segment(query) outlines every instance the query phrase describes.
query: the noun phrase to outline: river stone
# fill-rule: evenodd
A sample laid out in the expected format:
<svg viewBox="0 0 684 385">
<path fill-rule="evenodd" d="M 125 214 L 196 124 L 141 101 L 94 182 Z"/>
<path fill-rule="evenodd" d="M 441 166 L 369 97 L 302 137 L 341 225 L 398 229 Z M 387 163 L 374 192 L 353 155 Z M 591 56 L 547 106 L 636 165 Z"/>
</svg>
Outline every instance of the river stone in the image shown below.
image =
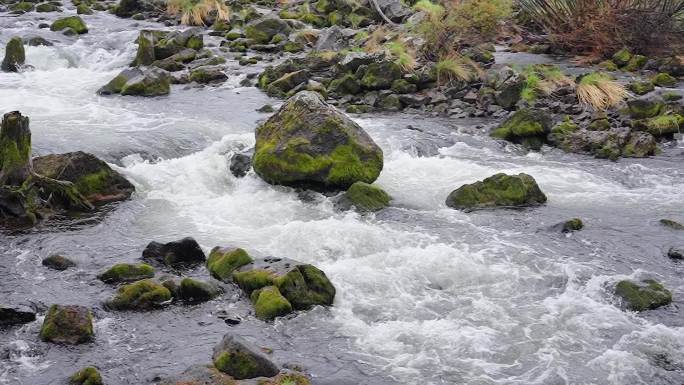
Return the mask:
<svg viewBox="0 0 684 385">
<path fill-rule="evenodd" d="M 232 282 L 232 274 L 234 270 L 253 261 L 246 251 L 240 248 L 224 247 L 219 247 L 217 246 L 212 249 L 207 260 L 207 268 L 213 277 L 224 282 Z"/>
<path fill-rule="evenodd" d="M 360 181 L 371 183 L 378 177 L 383 166 L 383 158 L 382 151 L 361 127 L 344 114 L 322 100 L 320 94 L 309 91 L 302 91 L 286 101 L 280 109 L 256 130 L 256 144 L 253 165 L 255 172 L 263 179 L 272 184 L 311 187 L 317 189 L 346 189 L 355 182 Z"/>
<path fill-rule="evenodd" d="M 87 4 L 82 3 L 77 6 L 77 14 L 82 15 L 80 14 L 87 15 L 92 15 L 93 13 L 93 11 L 89 8 Z"/>
<path fill-rule="evenodd" d="M 391 198 L 384 190 L 377 186 L 361 182 L 356 182 L 345 192 L 336 204 L 338 208 L 345 210 L 355 207 L 357 210 L 371 212 L 378 211 L 389 206 Z"/>
<path fill-rule="evenodd" d="M 662 101 L 655 98 L 642 98 L 638 99 L 632 99 L 627 101 L 628 112 L 632 118 L 636 119 L 640 119 L 651 118 L 656 116 L 660 114 L 664 107 L 664 103 Z"/>
<path fill-rule="evenodd" d="M 620 281 L 615 288 L 615 294 L 623 300 L 625 305 L 631 310 L 636 311 L 642 311 L 657 308 L 672 303 L 672 295 L 670 291 L 664 288 L 661 284 L 656 281 L 651 279 L 647 279 L 640 282 L 636 282 L 629 280 Z"/>
<path fill-rule="evenodd" d="M 184 278 L 180 283 L 176 292 L 179 299 L 190 302 L 201 302 L 208 301 L 216 297 L 222 293 L 222 291 L 220 287 L 214 283 L 205 281 L 200 281 L 189 278 Z"/>
<path fill-rule="evenodd" d="M 239 178 L 243 177 L 248 173 L 251 168 L 252 158 L 249 154 L 240 153 L 236 153 L 231 157 L 230 162 L 229 168 L 231 172 L 235 177 Z"/>
<path fill-rule="evenodd" d="M 185 63 L 188 63 L 194 60 L 197 56 L 197 51 L 193 49 L 187 48 L 167 58 L 153 61 L 150 65 L 167 71 L 174 72 L 179 71 L 185 68 Z"/>
<path fill-rule="evenodd" d="M 674 230 L 684 230 L 684 225 L 680 223 L 673 220 L 667 219 L 660 219 L 659 222 L 662 225 L 670 228 Z"/>
<path fill-rule="evenodd" d="M 557 231 L 564 233 L 568 233 L 581 230 L 585 226 L 580 218 L 574 218 L 563 222 L 559 223 L 553 226 L 552 225 L 552 230 Z"/>
<path fill-rule="evenodd" d="M 213 362 L 216 369 L 231 376 L 235 379 L 239 380 L 260 377 L 273 377 L 279 373 L 278 367 L 257 347 L 237 335 L 226 334 L 223 339 L 213 350 Z"/>
<path fill-rule="evenodd" d="M 36 317 L 35 311 L 29 307 L 23 306 L 14 306 L 0 305 L 0 327 L 4 326 L 8 326 L 17 325 L 28 323 L 35 321 Z"/>
<path fill-rule="evenodd" d="M 51 269 L 61 271 L 66 270 L 71 267 L 75 267 L 77 264 L 67 257 L 60 255 L 53 254 L 47 257 L 42 260 L 42 265 L 47 267 Z"/>
<path fill-rule="evenodd" d="M 192 237 L 187 237 L 177 241 L 175 241 L 164 244 L 152 241 L 148 244 L 142 254 L 144 259 L 152 260 L 164 265 L 174 268 L 182 268 L 204 263 L 207 258 L 198 243 Z"/>
<path fill-rule="evenodd" d="M 12 37 L 8 42 L 6 46 L 5 55 L 1 65 L 0 64 L 0 69 L 5 72 L 18 72 L 21 67 L 25 64 L 25 52 L 24 48 L 23 41 L 20 37 Z"/>
<path fill-rule="evenodd" d="M 36 8 L 32 2 L 25 1 L 21 1 L 14 4 L 9 7 L 13 14 L 21 14 L 32 11 Z"/>
<path fill-rule="evenodd" d="M 121 263 L 113 266 L 103 273 L 98 275 L 98 279 L 106 283 L 116 283 L 131 282 L 154 277 L 155 272 L 152 266 L 143 263 L 137 264 Z"/>
<path fill-rule="evenodd" d="M 107 163 L 88 153 L 79 151 L 70 153 L 49 155 L 33 158 L 34 170 L 39 174 L 52 178 L 72 182 L 80 193 L 90 202 L 96 205 L 129 199 L 136 188 L 119 173 L 111 168 Z"/>
<path fill-rule="evenodd" d="M 191 49 L 197 51 L 204 47 L 202 31 L 197 28 L 191 28 L 181 32 L 177 31 L 141 30 L 137 40 L 138 48 L 134 61 L 131 66 L 145 66 L 150 65 L 156 61 L 167 59 L 182 52 L 186 49 Z"/>
<path fill-rule="evenodd" d="M 44 38 L 40 36 L 32 36 L 24 39 L 27 45 L 30 46 L 53 46 L 53 43 Z"/>
<path fill-rule="evenodd" d="M 244 27 L 244 33 L 246 37 L 257 43 L 264 44 L 270 43 L 274 36 L 281 34 L 287 37 L 291 31 L 290 25 L 285 21 L 278 17 L 269 15 L 250 22 Z"/>
<path fill-rule="evenodd" d="M 102 378 L 98 370 L 94 367 L 86 367 L 73 374 L 70 378 L 69 383 L 71 385 L 103 385 Z"/>
<path fill-rule="evenodd" d="M 51 31 L 61 31 L 65 29 L 70 28 L 78 34 L 84 34 L 88 32 L 88 29 L 84 21 L 78 16 L 71 16 L 58 19 L 50 26 Z"/>
<path fill-rule="evenodd" d="M 217 369 L 212 365 L 194 365 L 189 367 L 179 375 L 162 380 L 158 385 L 231 385 L 235 384 L 233 377 L 223 373 Z"/>
<path fill-rule="evenodd" d="M 268 286 L 276 286 L 280 292 L 291 304 L 294 310 L 306 310 L 316 305 L 322 305 L 327 306 L 332 305 L 335 295 L 335 289 L 324 272 L 312 265 L 302 263 L 286 258 L 266 257 L 268 258 L 259 259 L 241 267 L 233 272 L 233 279 L 249 296 L 256 290 Z"/>
<path fill-rule="evenodd" d="M 146 1 L 144 0 L 120 0 L 118 4 L 114 9 L 114 15 L 121 17 L 129 17 L 147 10 Z"/>
<path fill-rule="evenodd" d="M 622 155 L 626 157 L 645 157 L 655 155 L 658 149 L 657 142 L 654 136 L 649 133 L 643 132 L 631 132 L 627 142 L 622 150 Z"/>
<path fill-rule="evenodd" d="M 115 94 L 150 97 L 168 95 L 170 92 L 170 78 L 165 71 L 154 69 L 147 69 L 131 68 L 124 70 L 107 84 L 98 90 L 98 95 L 108 95 Z"/>
<path fill-rule="evenodd" d="M 255 313 L 258 318 L 265 321 L 273 320 L 274 318 L 286 315 L 293 311 L 291 303 L 282 295 L 277 287 L 273 286 L 267 286 L 253 291 L 250 297 L 255 309 Z"/>
<path fill-rule="evenodd" d="M 161 307 L 172 299 L 172 295 L 168 288 L 153 280 L 149 279 L 139 281 L 125 285 L 119 288 L 116 295 L 106 303 L 106 307 L 116 310 L 148 310 Z"/>
<path fill-rule="evenodd" d="M 91 312 L 87 307 L 76 305 L 52 305 L 49 309 L 40 331 L 40 335 L 41 341 L 73 345 L 92 341 L 94 337 Z"/>
<path fill-rule="evenodd" d="M 547 135 L 550 133 L 553 122 L 551 116 L 543 110 L 525 108 L 517 111 L 499 126 L 491 132 L 491 137 L 502 139 L 516 143 L 522 144 L 533 149 L 539 149 L 546 140 Z"/>
<path fill-rule="evenodd" d="M 547 199 L 540 189 L 533 177 L 527 174 L 509 175 L 502 173 L 495 175 L 474 183 L 464 185 L 450 193 L 446 200 L 446 206 L 456 209 L 465 210 L 498 207 L 518 207 L 538 205 L 545 203 Z"/>
<path fill-rule="evenodd" d="M 389 89 L 394 81 L 402 77 L 402 72 L 400 67 L 394 61 L 386 60 L 372 63 L 365 67 L 360 67 L 355 76 L 360 77 L 360 84 L 366 89 L 372 90 Z M 362 71 L 363 75 L 360 76 Z"/>
<path fill-rule="evenodd" d="M 667 256 L 672 259 L 680 260 L 684 259 L 684 247 L 670 247 L 668 251 Z"/>
<path fill-rule="evenodd" d="M 266 89 L 266 92 L 271 96 L 285 96 L 286 93 L 295 88 L 303 83 L 307 82 L 310 76 L 308 70 L 304 69 L 292 72 L 284 75 L 270 83 Z"/>
<path fill-rule="evenodd" d="M 194 69 L 190 72 L 189 80 L 196 82 L 200 84 L 207 84 L 212 83 L 223 82 L 229 78 L 225 73 L 222 67 L 218 66 L 202 66 Z"/>
</svg>

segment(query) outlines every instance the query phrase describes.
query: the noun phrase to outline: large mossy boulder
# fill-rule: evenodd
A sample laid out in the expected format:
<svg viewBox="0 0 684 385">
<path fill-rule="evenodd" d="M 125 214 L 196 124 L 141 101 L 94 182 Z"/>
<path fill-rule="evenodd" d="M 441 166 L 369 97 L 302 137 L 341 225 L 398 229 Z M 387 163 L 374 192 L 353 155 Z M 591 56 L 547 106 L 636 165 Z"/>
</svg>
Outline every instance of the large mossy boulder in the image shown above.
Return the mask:
<svg viewBox="0 0 684 385">
<path fill-rule="evenodd" d="M 100 95 L 110 95 L 114 94 L 150 97 L 168 95 L 170 92 L 170 78 L 166 72 L 156 69 L 148 69 L 130 68 L 124 70 L 107 84 L 96 91 Z"/>
<path fill-rule="evenodd" d="M 75 305 L 52 305 L 49 309 L 40 331 L 40 339 L 47 342 L 73 345 L 92 341 L 94 338 L 94 334 L 91 311 L 86 307 Z"/>
<path fill-rule="evenodd" d="M 10 326 L 23 324 L 32 322 L 36 320 L 36 315 L 34 310 L 25 306 L 15 306 L 1 305 L 0 303 L 0 327 Z"/>
<path fill-rule="evenodd" d="M 454 209 L 465 210 L 500 207 L 519 207 L 539 205 L 545 203 L 547 199 L 532 176 L 523 173 L 516 175 L 509 175 L 502 173 L 495 175 L 474 183 L 464 185 L 450 193 L 446 200 L 446 205 Z"/>
<path fill-rule="evenodd" d="M 151 242 L 147 245 L 142 254 L 143 258 L 149 260 L 174 268 L 182 268 L 194 266 L 204 263 L 206 259 L 205 255 L 197 241 L 190 237 L 187 237 L 180 240 L 166 243 Z"/>
<path fill-rule="evenodd" d="M 72 375 L 69 380 L 69 385 L 103 385 L 103 381 L 101 376 L 98 370 L 94 367 L 87 367 L 80 370 Z"/>
<path fill-rule="evenodd" d="M 70 153 L 49 155 L 33 158 L 33 165 L 36 172 L 47 177 L 68 181 L 74 184 L 78 191 L 94 204 L 101 204 L 128 199 L 135 190 L 134 186 L 119 173 L 111 168 L 107 163 L 88 153 L 79 151 Z"/>
<path fill-rule="evenodd" d="M 245 25 L 244 29 L 244 33 L 247 38 L 252 40 L 257 43 L 264 44 L 268 44 L 277 35 L 282 35 L 287 37 L 291 31 L 291 27 L 286 21 L 274 16 L 266 16 L 252 21 Z"/>
<path fill-rule="evenodd" d="M 0 69 L 5 72 L 18 72 L 21 67 L 25 64 L 25 52 L 24 48 L 23 41 L 20 37 L 13 37 L 7 43 L 5 51 L 5 55 L 1 64 Z"/>
<path fill-rule="evenodd" d="M 196 51 L 202 49 L 204 45 L 202 31 L 197 28 L 192 28 L 182 31 L 141 30 L 137 39 L 138 49 L 134 60 L 131 66 L 145 66 L 152 65 L 156 62 L 167 59 L 188 49 Z"/>
<path fill-rule="evenodd" d="M 383 156 L 382 151 L 362 128 L 348 117 L 323 101 L 319 94 L 311 91 L 303 91 L 290 98 L 280 109 L 256 130 L 256 142 L 253 166 L 256 173 L 263 179 L 272 184 L 310 187 L 316 189 L 345 189 L 358 181 L 372 183 L 379 175 L 383 166 Z"/>
<path fill-rule="evenodd" d="M 543 143 L 545 143 L 553 125 L 553 120 L 545 111 L 534 109 L 525 108 L 517 111 L 499 126 L 491 132 L 491 137 L 502 139 L 523 145 L 530 148 L 539 149 Z"/>
<path fill-rule="evenodd" d="M 661 284 L 656 281 L 651 279 L 647 279 L 640 282 L 636 282 L 629 280 L 620 281 L 615 288 L 615 294 L 623 300 L 625 305 L 631 310 L 636 311 L 642 311 L 657 308 L 672 303 L 672 295 L 670 291 L 664 288 Z"/>
<path fill-rule="evenodd" d="M 377 186 L 361 182 L 356 182 L 345 192 L 337 203 L 337 207 L 344 210 L 349 209 L 353 207 L 362 212 L 371 212 L 378 211 L 389 206 L 391 198 L 384 190 Z"/>
<path fill-rule="evenodd" d="M 143 263 L 137 264 L 121 263 L 113 266 L 101 274 L 98 275 L 98 279 L 106 283 L 116 283 L 131 282 L 154 277 L 155 272 L 152 266 Z"/>
<path fill-rule="evenodd" d="M 217 279 L 224 282 L 232 282 L 232 273 L 238 268 L 252 262 L 253 260 L 246 251 L 240 248 L 224 247 L 214 247 L 211 251 L 207 260 L 207 267 L 212 276 Z"/>
<path fill-rule="evenodd" d="M 146 279 L 122 286 L 118 290 L 115 296 L 105 304 L 108 308 L 116 310 L 148 310 L 160 307 L 172 299 L 172 295 L 169 289 L 156 281 L 150 279 Z"/>
<path fill-rule="evenodd" d="M 88 28 L 84 21 L 78 16 L 70 16 L 68 17 L 60 18 L 53 22 L 49 28 L 53 31 L 61 31 L 70 28 L 78 34 L 84 34 L 88 32 Z"/>
<path fill-rule="evenodd" d="M 227 334 L 218 345 L 213 348 L 213 362 L 216 369 L 231 376 L 235 379 L 240 380 L 261 377 L 273 377 L 279 373 L 279 368 L 257 347 L 237 335 Z"/>
</svg>

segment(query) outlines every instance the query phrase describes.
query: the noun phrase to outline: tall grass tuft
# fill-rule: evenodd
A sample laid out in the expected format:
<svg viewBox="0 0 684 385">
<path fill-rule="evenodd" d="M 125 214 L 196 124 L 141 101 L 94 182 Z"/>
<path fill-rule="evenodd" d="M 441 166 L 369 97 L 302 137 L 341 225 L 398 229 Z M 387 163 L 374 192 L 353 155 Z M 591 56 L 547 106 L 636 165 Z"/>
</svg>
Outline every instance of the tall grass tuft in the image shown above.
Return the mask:
<svg viewBox="0 0 684 385">
<path fill-rule="evenodd" d="M 583 105 L 592 107 L 597 110 L 603 110 L 617 105 L 623 101 L 628 94 L 627 90 L 619 83 L 606 74 L 598 72 L 585 75 L 581 78 L 576 91 L 579 100 Z"/>
<path fill-rule="evenodd" d="M 173 16 L 181 14 L 181 23 L 187 25 L 192 25 L 203 26 L 210 16 L 213 14 L 216 20 L 224 21 L 228 21 L 230 17 L 230 11 L 229 7 L 219 0 L 167 0 L 167 13 Z"/>
<path fill-rule="evenodd" d="M 454 81 L 470 82 L 476 80 L 482 76 L 481 70 L 474 61 L 459 55 L 453 55 L 451 56 L 445 57 L 436 62 L 434 69 L 438 83 L 444 85 Z"/>
</svg>

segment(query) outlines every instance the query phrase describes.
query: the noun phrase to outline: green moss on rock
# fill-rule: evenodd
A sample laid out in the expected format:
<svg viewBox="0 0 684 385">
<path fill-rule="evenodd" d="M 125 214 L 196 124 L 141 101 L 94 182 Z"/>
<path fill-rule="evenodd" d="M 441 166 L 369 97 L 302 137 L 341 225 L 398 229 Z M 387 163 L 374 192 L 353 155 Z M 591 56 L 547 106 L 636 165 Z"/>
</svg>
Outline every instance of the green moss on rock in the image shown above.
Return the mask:
<svg viewBox="0 0 684 385">
<path fill-rule="evenodd" d="M 446 204 L 449 207 L 463 210 L 498 207 L 528 206 L 541 204 L 545 203 L 547 199 L 540 189 L 532 176 L 526 174 L 510 175 L 500 173 L 472 184 L 464 185 L 455 190 L 447 197 Z"/>
<path fill-rule="evenodd" d="M 545 112 L 540 110 L 524 108 L 517 111 L 499 126 L 490 133 L 491 137 L 507 140 L 516 143 L 522 143 L 526 142 L 530 143 L 528 139 L 537 138 L 540 144 L 545 142 L 547 134 L 549 133 L 552 125 L 552 118 Z M 532 148 L 538 149 L 539 145 Z"/>
<path fill-rule="evenodd" d="M 357 182 L 351 185 L 344 195 L 343 199 L 348 201 L 350 205 L 351 205 L 362 211 L 377 211 L 389 206 L 391 198 L 384 190 L 376 186 L 362 182 Z"/>
<path fill-rule="evenodd" d="M 92 367 L 87 367 L 80 370 L 71 376 L 69 382 L 70 385 L 103 385 L 103 381 L 101 376 L 99 372 L 96 368 Z"/>
<path fill-rule="evenodd" d="M 210 300 L 221 294 L 221 289 L 213 283 L 200 281 L 189 278 L 184 278 L 180 283 L 177 291 L 180 298 L 186 301 L 201 302 Z"/>
<path fill-rule="evenodd" d="M 82 306 L 72 305 L 52 305 L 49 309 L 40 331 L 40 339 L 47 342 L 66 344 L 78 344 L 92 341 L 94 338 L 94 332 L 92 324 L 92 315 L 90 310 Z"/>
<path fill-rule="evenodd" d="M 25 53 L 23 41 L 20 37 L 12 37 L 8 42 L 6 46 L 5 53 L 0 69 L 6 72 L 15 72 L 19 71 L 20 67 L 25 64 Z"/>
<path fill-rule="evenodd" d="M 282 295 L 277 287 L 273 286 L 267 286 L 252 292 L 250 297 L 254 305 L 256 316 L 260 319 L 267 321 L 274 319 L 274 318 L 286 315 L 292 312 L 292 306 L 288 300 Z"/>
<path fill-rule="evenodd" d="M 244 272 L 237 271 L 233 273 L 233 281 L 242 289 L 250 295 L 253 291 L 273 284 L 274 276 L 273 272 L 270 271 L 257 269 L 257 270 L 242 271 Z"/>
<path fill-rule="evenodd" d="M 51 25 L 50 29 L 53 31 L 60 31 L 65 29 L 70 28 L 79 34 L 84 34 L 88 32 L 88 29 L 84 21 L 78 16 L 71 16 L 58 19 Z"/>
<path fill-rule="evenodd" d="M 654 117 L 660 114 L 665 107 L 663 102 L 659 100 L 653 99 L 647 99 L 644 98 L 640 99 L 635 99 L 627 101 L 628 111 L 631 117 L 635 119 L 641 119 Z"/>
<path fill-rule="evenodd" d="M 655 90 L 655 87 L 652 82 L 648 81 L 636 81 L 638 82 L 633 82 L 629 84 L 629 89 L 633 92 L 638 95 L 644 95 Z"/>
<path fill-rule="evenodd" d="M 172 298 L 171 291 L 159 283 L 149 279 L 146 279 L 122 286 L 114 297 L 107 304 L 108 307 L 117 310 L 147 310 L 161 306 Z"/>
<path fill-rule="evenodd" d="M 612 60 L 618 67 L 623 67 L 627 65 L 631 59 L 632 58 L 632 54 L 630 53 L 628 49 L 624 48 L 617 52 L 613 55 Z"/>
<path fill-rule="evenodd" d="M 645 56 L 641 55 L 633 55 L 630 59 L 626 66 L 623 68 L 625 71 L 629 71 L 631 72 L 640 70 L 645 65 L 648 60 L 649 59 Z"/>
<path fill-rule="evenodd" d="M 678 82 L 676 78 L 667 73 L 658 73 L 652 80 L 655 85 L 662 87 L 672 87 L 676 86 Z"/>
<path fill-rule="evenodd" d="M 236 269 L 253 261 L 246 251 L 240 248 L 230 248 L 214 247 L 210 253 L 207 262 L 207 267 L 213 277 L 219 280 L 226 282 L 232 281 L 233 273 Z"/>
<path fill-rule="evenodd" d="M 147 264 L 142 263 L 138 264 L 121 263 L 113 266 L 103 273 L 97 276 L 99 279 L 107 283 L 114 283 L 131 282 L 154 277 L 155 271 L 153 267 Z"/>
<path fill-rule="evenodd" d="M 642 311 L 657 308 L 672 303 L 672 295 L 670 291 L 664 288 L 661 284 L 654 280 L 648 279 L 638 283 L 628 280 L 621 281 L 616 285 L 615 294 L 622 299 L 630 310 L 637 311 Z"/>
<path fill-rule="evenodd" d="M 684 224 L 682 224 L 673 220 L 667 219 L 660 219 L 659 222 L 661 225 L 665 226 L 674 230 L 684 230 Z"/>
<path fill-rule="evenodd" d="M 367 89 L 374 90 L 389 89 L 394 81 L 402 77 L 402 73 L 401 68 L 396 63 L 389 61 L 384 61 L 380 62 L 374 62 L 368 65 L 360 81 L 362 86 Z"/>
</svg>

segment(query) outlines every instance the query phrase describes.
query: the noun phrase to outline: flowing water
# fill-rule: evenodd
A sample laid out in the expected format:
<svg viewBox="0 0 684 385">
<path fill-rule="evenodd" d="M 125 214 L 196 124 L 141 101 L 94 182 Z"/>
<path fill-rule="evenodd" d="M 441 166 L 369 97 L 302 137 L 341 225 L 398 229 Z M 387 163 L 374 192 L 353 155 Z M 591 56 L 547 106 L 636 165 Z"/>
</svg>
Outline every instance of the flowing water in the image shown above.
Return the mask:
<svg viewBox="0 0 684 385">
<path fill-rule="evenodd" d="M 266 184 L 253 174 L 238 180 L 230 174 L 227 162 L 233 152 L 254 145 L 254 127 L 267 116 L 254 111 L 265 103 L 277 103 L 253 88 L 240 88 L 237 71 L 225 85 L 212 88 L 173 87 L 169 98 L 99 97 L 94 92 L 126 66 L 134 56 L 137 30 L 160 25 L 116 18 L 104 13 L 84 17 L 91 32 L 76 39 L 36 27 L 58 14 L 33 14 L 0 17 L 0 45 L 14 35 L 40 35 L 56 42 L 52 47 L 27 47 L 27 62 L 36 69 L 18 74 L 0 74 L 0 113 L 18 109 L 30 117 L 36 155 L 83 150 L 105 159 L 137 186 L 135 198 L 80 221 L 51 223 L 24 234 L 0 235 L 0 302 L 28 302 L 90 305 L 95 311 L 96 342 L 73 347 L 44 344 L 37 337 L 41 321 L 0 332 L 0 384 L 62 384 L 66 377 L 86 364 L 99 366 L 108 384 L 152 384 L 157 377 L 178 373 L 190 365 L 210 362 L 212 348 L 225 332 L 235 332 L 274 350 L 273 358 L 282 365 L 298 365 L 313 375 L 315 384 L 684 384 L 684 267 L 663 256 L 669 246 L 684 244 L 684 236 L 657 224 L 661 217 L 684 222 L 684 149 L 669 145 L 654 159 L 624 159 L 616 163 L 552 150 L 529 154 L 491 140 L 484 134 L 493 121 L 453 120 L 406 115 L 366 115 L 356 119 L 385 151 L 385 167 L 377 183 L 393 195 L 393 206 L 375 215 L 336 212 L 329 197 Z M 334 305 L 265 324 L 250 315 L 251 305 L 234 288 L 213 302 L 144 313 L 108 312 L 100 305 L 114 290 L 94 277 L 113 263 L 137 261 L 149 240 L 168 241 L 191 235 L 207 250 L 216 245 L 236 245 L 258 255 L 288 256 L 323 268 L 338 290 Z M 550 199 L 547 205 L 535 209 L 464 212 L 447 209 L 443 200 L 452 189 L 499 172 L 530 173 Z M 622 278 L 656 277 L 674 292 L 673 305 L 639 314 L 622 311 L 610 288 Z M 79 267 L 65 272 L 46 270 L 39 261 L 53 252 L 75 257 Z M 550 225 L 574 217 L 583 218 L 587 228 L 570 236 L 549 230 Z M 234 327 L 223 321 L 225 317 L 243 320 Z M 187 274 L 207 278 L 204 267 Z"/>
</svg>

